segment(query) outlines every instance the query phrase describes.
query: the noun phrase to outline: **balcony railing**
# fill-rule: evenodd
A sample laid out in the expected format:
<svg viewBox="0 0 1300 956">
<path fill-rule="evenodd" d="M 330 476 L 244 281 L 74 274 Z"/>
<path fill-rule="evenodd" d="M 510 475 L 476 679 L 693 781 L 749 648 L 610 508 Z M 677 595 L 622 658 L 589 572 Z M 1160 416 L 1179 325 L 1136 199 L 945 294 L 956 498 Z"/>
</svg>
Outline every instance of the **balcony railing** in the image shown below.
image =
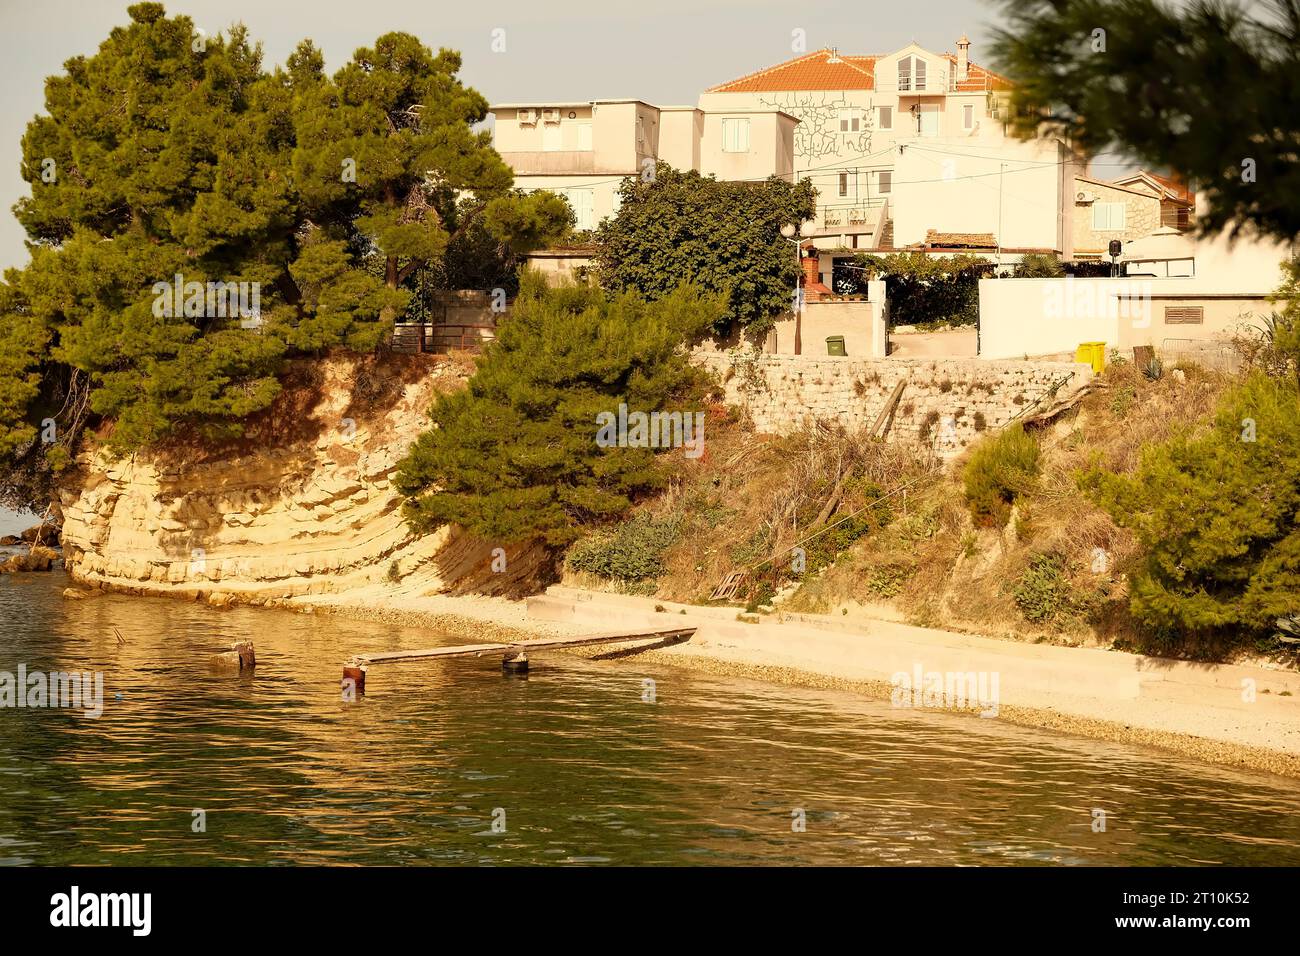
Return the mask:
<svg viewBox="0 0 1300 956">
<path fill-rule="evenodd" d="M 887 202 L 887 195 L 878 197 L 864 198 L 852 203 L 823 206 L 821 210 L 821 225 L 823 229 L 865 226 L 876 220 L 876 210 Z"/>
</svg>

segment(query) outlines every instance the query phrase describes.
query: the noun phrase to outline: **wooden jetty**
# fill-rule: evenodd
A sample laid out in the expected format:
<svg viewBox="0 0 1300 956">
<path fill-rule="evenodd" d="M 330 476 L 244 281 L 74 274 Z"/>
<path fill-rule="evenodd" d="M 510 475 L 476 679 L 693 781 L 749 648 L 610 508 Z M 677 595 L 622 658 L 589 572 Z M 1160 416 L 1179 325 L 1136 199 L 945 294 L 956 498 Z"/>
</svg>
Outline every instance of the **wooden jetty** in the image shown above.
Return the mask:
<svg viewBox="0 0 1300 956">
<path fill-rule="evenodd" d="M 510 673 L 527 672 L 529 652 L 613 643 L 648 642 L 647 649 L 653 646 L 670 646 L 688 641 L 696 631 L 695 626 L 648 631 L 604 633 L 571 637 L 500 643 L 453 645 L 418 650 L 368 653 L 355 655 L 344 665 L 342 682 L 345 693 L 350 689 L 358 696 L 365 694 L 366 672 L 370 665 L 450 657 L 479 656 L 498 653 L 503 655 L 503 671 Z"/>
</svg>

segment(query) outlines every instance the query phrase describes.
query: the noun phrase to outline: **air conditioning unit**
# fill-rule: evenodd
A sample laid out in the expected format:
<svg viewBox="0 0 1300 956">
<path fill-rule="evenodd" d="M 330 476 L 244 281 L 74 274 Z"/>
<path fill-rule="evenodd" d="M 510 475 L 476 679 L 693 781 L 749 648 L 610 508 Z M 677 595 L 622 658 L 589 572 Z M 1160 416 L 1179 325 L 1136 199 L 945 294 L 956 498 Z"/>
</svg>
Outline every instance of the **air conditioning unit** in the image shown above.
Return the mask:
<svg viewBox="0 0 1300 956">
<path fill-rule="evenodd" d="M 517 114 L 519 125 L 535 125 L 537 121 L 537 111 L 534 109 L 520 109 Z"/>
<path fill-rule="evenodd" d="M 561 122 L 561 111 L 557 108 L 544 108 L 541 112 L 541 118 L 544 123 L 553 124 Z"/>
<path fill-rule="evenodd" d="M 1084 191 L 1076 192 L 1076 202 L 1083 203 L 1091 203 L 1096 201 L 1096 195 L 1090 192 Z"/>
</svg>

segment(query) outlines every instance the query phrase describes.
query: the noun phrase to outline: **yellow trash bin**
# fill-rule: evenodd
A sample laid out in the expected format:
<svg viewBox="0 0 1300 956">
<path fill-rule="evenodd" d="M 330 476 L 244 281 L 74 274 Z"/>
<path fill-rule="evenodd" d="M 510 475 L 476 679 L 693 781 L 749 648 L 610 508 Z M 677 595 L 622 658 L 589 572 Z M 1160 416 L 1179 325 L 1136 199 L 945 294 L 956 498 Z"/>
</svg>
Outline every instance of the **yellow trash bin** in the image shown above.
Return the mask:
<svg viewBox="0 0 1300 956">
<path fill-rule="evenodd" d="M 1087 342 L 1079 344 L 1076 354 L 1076 361 L 1090 364 L 1095 374 L 1099 374 L 1105 370 L 1105 341 L 1102 342 Z"/>
</svg>

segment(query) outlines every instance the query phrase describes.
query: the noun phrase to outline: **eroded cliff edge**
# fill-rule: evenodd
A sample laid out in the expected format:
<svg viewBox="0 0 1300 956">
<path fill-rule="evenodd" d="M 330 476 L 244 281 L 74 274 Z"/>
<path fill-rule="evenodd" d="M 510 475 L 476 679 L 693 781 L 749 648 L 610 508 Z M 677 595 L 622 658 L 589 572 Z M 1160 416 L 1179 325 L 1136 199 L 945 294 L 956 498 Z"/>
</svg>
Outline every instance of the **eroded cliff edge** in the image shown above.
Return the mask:
<svg viewBox="0 0 1300 956">
<path fill-rule="evenodd" d="M 528 553 L 511 553 L 507 573 L 492 572 L 492 543 L 472 540 L 450 528 L 419 537 L 411 532 L 401 517 L 402 496 L 392 486 L 398 463 L 429 421 L 428 410 L 438 393 L 462 388 L 472 370 L 467 362 L 427 355 L 358 358 L 334 357 L 295 365 L 275 406 L 253 420 L 239 442 L 181 442 L 123 459 L 101 450 L 85 452 L 60 495 L 66 568 L 73 580 L 86 587 L 202 600 L 215 604 L 276 604 L 306 596 L 383 589 L 399 593 L 437 593 L 473 589 L 506 594 L 535 568 Z"/>
</svg>

